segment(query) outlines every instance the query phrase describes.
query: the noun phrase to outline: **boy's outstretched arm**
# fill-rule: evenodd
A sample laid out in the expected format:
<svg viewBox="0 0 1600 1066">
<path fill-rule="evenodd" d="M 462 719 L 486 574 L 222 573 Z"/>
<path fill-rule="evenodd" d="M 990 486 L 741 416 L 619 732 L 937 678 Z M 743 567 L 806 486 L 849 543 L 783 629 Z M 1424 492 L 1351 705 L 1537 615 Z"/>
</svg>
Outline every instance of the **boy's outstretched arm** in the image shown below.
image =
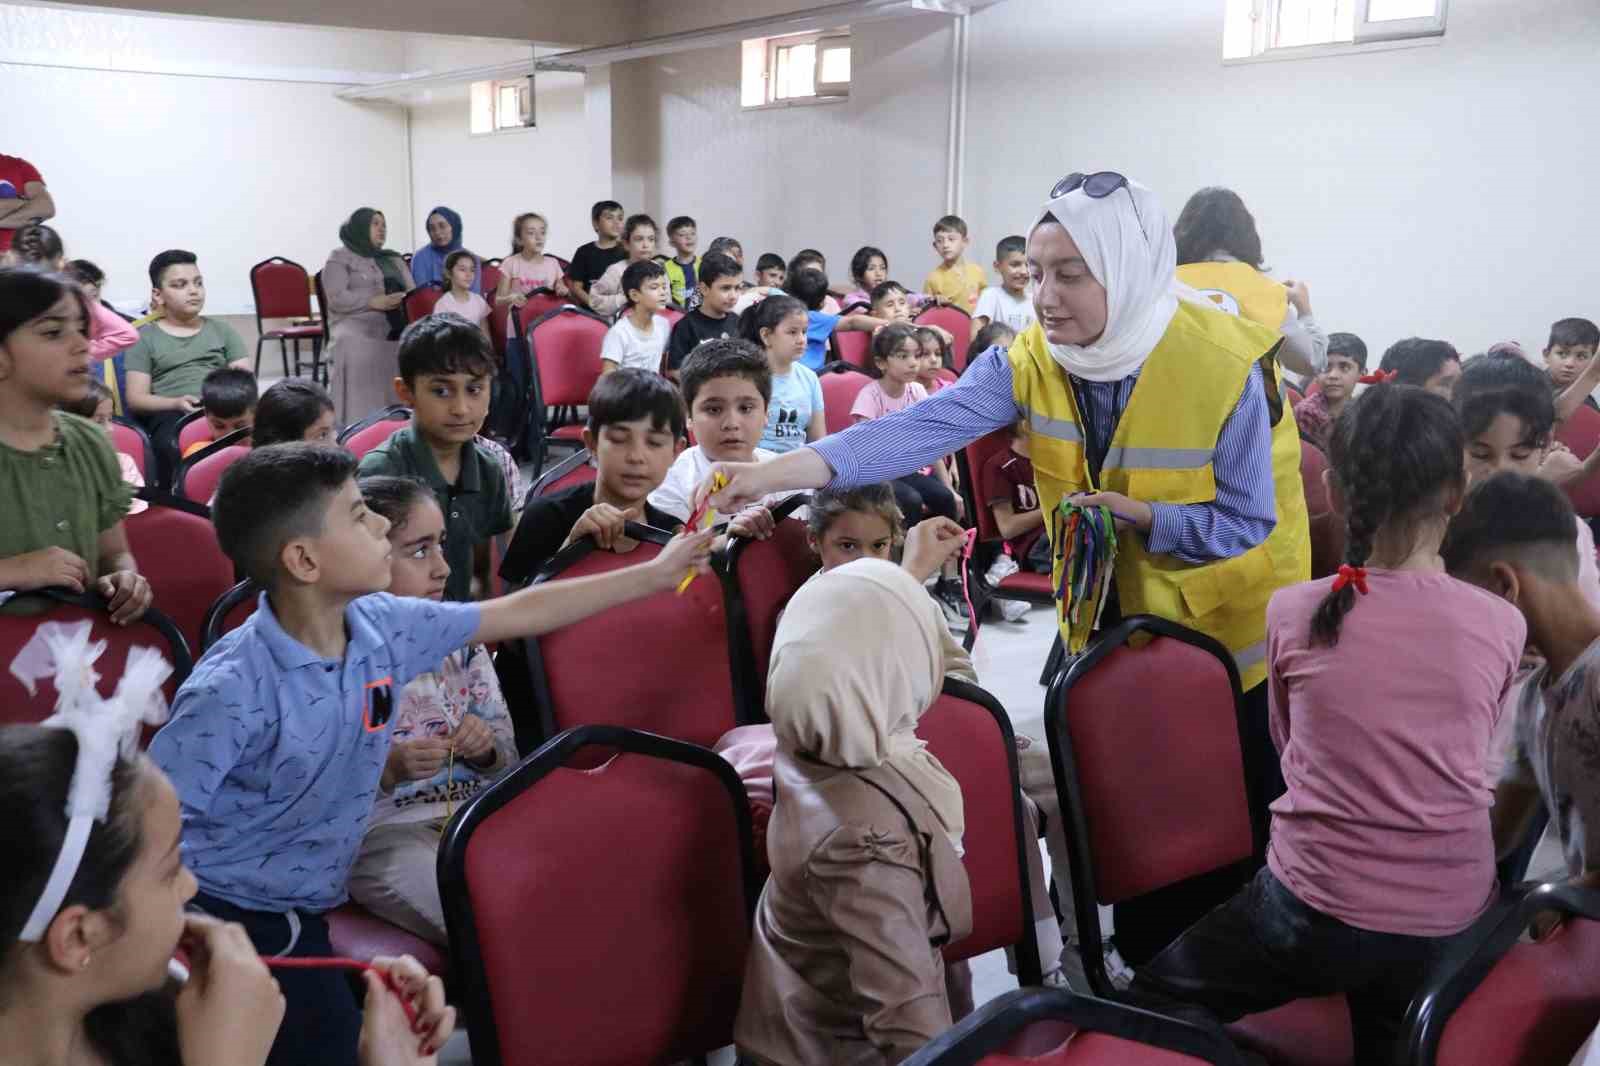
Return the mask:
<svg viewBox="0 0 1600 1066">
<path fill-rule="evenodd" d="M 544 583 L 480 604 L 480 623 L 472 641 L 486 643 L 541 635 L 617 605 L 675 588 L 690 570 L 707 573 L 716 532 L 709 529 L 675 537 L 653 560 L 606 574 Z"/>
<path fill-rule="evenodd" d="M 1556 396 L 1556 421 L 1558 425 L 1568 420 L 1600 384 L 1600 357 L 1591 358 L 1574 382 Z"/>
</svg>

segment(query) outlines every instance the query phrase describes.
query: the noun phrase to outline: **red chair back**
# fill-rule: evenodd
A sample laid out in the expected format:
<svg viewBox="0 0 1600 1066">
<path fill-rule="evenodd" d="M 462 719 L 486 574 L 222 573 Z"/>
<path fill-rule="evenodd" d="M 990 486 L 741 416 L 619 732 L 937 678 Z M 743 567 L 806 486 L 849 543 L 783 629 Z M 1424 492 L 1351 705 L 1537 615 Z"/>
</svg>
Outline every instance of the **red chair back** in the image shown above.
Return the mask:
<svg viewBox="0 0 1600 1066">
<path fill-rule="evenodd" d="M 442 288 L 430 285 L 413 290 L 406 295 L 404 302 L 404 308 L 408 323 L 413 322 L 432 313 L 443 292 Z"/>
<path fill-rule="evenodd" d="M 1302 439 L 1300 469 L 1309 518 L 1312 555 L 1312 579 L 1329 576 L 1335 573 L 1343 560 L 1346 538 L 1346 528 L 1343 516 L 1333 510 L 1324 476 L 1328 468 L 1328 462 L 1319 447 Z"/>
<path fill-rule="evenodd" d="M 988 503 L 983 497 L 985 493 L 981 482 L 985 466 L 994 454 L 1010 451 L 1011 435 L 1010 430 L 999 430 L 979 438 L 966 446 L 965 453 L 968 473 L 964 480 L 964 486 L 970 489 L 970 513 L 973 517 L 978 531 L 978 540 L 984 542 L 1001 539 L 1002 535 Z"/>
<path fill-rule="evenodd" d="M 503 273 L 499 267 L 500 260 L 480 260 L 480 282 L 479 289 L 485 300 L 492 305 Z"/>
<path fill-rule="evenodd" d="M 710 747 L 724 733 L 740 723 L 733 687 L 726 611 L 719 582 L 713 576 L 699 576 L 682 595 L 662 593 L 597 614 L 526 642 L 534 700 L 545 738 L 577 725 L 600 724 L 640 729 Z M 591 540 L 572 545 L 552 559 L 546 581 L 611 572 L 646 562 L 657 555 L 670 534 L 629 523 L 630 535 L 640 542 L 625 555 L 595 549 Z M 594 654 L 599 647 L 626 648 L 626 656 L 611 657 Z"/>
<path fill-rule="evenodd" d="M 1014 736 L 1008 715 L 990 693 L 966 682 L 947 678 L 941 696 L 918 723 L 916 732 L 931 752 L 960 783 L 967 823 L 984 829 L 964 836 L 964 863 L 971 887 L 973 927 L 969 935 L 946 946 L 943 953 L 948 961 L 963 960 L 1003 946 L 1016 948 L 1019 985 L 1037 985 L 1042 978 L 1034 930 L 1034 921 L 1025 848 L 1039 845 L 1025 833 Z"/>
<path fill-rule="evenodd" d="M 306 269 L 298 263 L 275 255 L 255 265 L 249 270 L 258 326 L 263 319 L 311 317 L 312 313 L 310 282 Z"/>
<path fill-rule="evenodd" d="M 150 450 L 150 444 L 148 436 L 142 428 L 120 419 L 114 419 L 111 424 L 110 431 L 114 447 L 118 452 L 129 455 L 141 476 L 148 480 L 147 464 Z"/>
<path fill-rule="evenodd" d="M 260 587 L 247 578 L 231 587 L 208 608 L 202 623 L 202 634 L 199 652 L 203 656 L 220 637 L 242 625 L 256 611 L 259 601 Z"/>
<path fill-rule="evenodd" d="M 1581 406 L 1566 422 L 1557 427 L 1555 437 L 1581 459 L 1590 455 L 1600 444 L 1600 413 L 1586 406 Z M 1600 477 L 1592 476 L 1566 489 L 1574 508 L 1581 517 L 1600 517 Z"/>
<path fill-rule="evenodd" d="M 212 431 L 209 424 L 205 419 L 203 410 L 197 410 L 184 417 L 179 423 L 178 436 L 179 455 L 183 455 L 192 445 L 208 443 L 213 440 Z"/>
<path fill-rule="evenodd" d="M 534 323 L 529 332 L 538 404 L 545 407 L 584 405 L 601 371 L 600 352 L 608 327 L 603 319 L 574 307 L 563 307 L 556 313 L 547 315 Z"/>
<path fill-rule="evenodd" d="M 818 375 L 824 399 L 824 408 L 826 431 L 830 434 L 840 432 L 854 424 L 851 409 L 860 391 L 874 379 L 859 370 L 841 368 L 830 370 Z"/>
<path fill-rule="evenodd" d="M 134 646 L 156 647 L 175 669 L 163 690 L 169 703 L 193 666 L 186 640 L 172 620 L 156 608 L 148 609 L 141 620 L 127 626 L 112 625 L 103 600 L 98 596 L 53 595 L 37 597 L 46 609 L 26 615 L 0 614 L 0 660 L 7 668 L 0 672 L 0 725 L 38 723 L 53 714 L 57 695 L 53 682 L 48 679 L 38 682 L 32 695 L 10 671 L 10 665 L 43 622 L 73 624 L 86 620 L 92 623 L 93 640 L 107 642 L 107 648 L 94 667 L 101 676 L 97 689 L 104 698 L 112 696 L 125 668 L 128 653 Z"/>
<path fill-rule="evenodd" d="M 971 316 L 961 308 L 949 306 L 929 306 L 913 319 L 917 325 L 937 325 L 952 334 L 951 355 L 953 367 L 958 373 L 963 372 L 967 364 L 968 350 L 972 335 Z"/>
<path fill-rule="evenodd" d="M 724 584 L 735 678 L 744 720 L 765 721 L 765 683 L 779 616 L 799 587 L 819 569 L 820 561 L 807 544 L 806 523 L 785 517 L 807 500 L 796 496 L 774 512 L 778 518 L 773 535 L 765 540 L 732 539 L 728 550 Z"/>
<path fill-rule="evenodd" d="M 505 305 L 494 302 L 492 292 L 485 293 L 485 300 L 490 304 L 490 311 L 487 321 L 492 345 L 497 356 L 503 362 L 506 357 L 509 337 L 508 318 L 509 308 Z"/>
<path fill-rule="evenodd" d="M 871 334 L 863 331 L 844 330 L 834 332 L 833 337 L 835 348 L 840 361 L 863 370 L 868 369 L 871 364 Z"/>
<path fill-rule="evenodd" d="M 347 427 L 339 434 L 338 442 L 359 459 L 385 441 L 398 429 L 409 423 L 411 416 L 409 408 L 396 406 L 377 413 Z"/>
<path fill-rule="evenodd" d="M 556 295 L 552 290 L 541 287 L 528 293 L 526 303 L 516 311 L 516 321 L 520 323 L 520 328 L 524 334 L 543 317 L 558 309 L 569 305 L 569 301 Z"/>
<path fill-rule="evenodd" d="M 145 511 L 125 519 L 125 527 L 132 552 L 151 587 L 154 599 L 179 627 L 191 649 L 204 649 L 204 622 L 210 606 L 234 584 L 234 566 L 221 550 L 209 516 L 154 501 Z"/>
<path fill-rule="evenodd" d="M 174 494 L 193 503 L 208 507 L 226 468 L 251 451 L 247 441 L 251 433 L 248 428 L 232 432 L 214 441 L 182 460 L 174 477 Z"/>
<path fill-rule="evenodd" d="M 558 736 L 464 806 L 447 828 L 438 866 L 456 985 L 479 1066 L 527 1066 L 558 1062 L 613 1066 L 682 1061 L 730 1044 L 742 986 L 755 894 L 748 800 L 733 768 L 707 750 L 630 730 L 588 726 Z"/>
<path fill-rule="evenodd" d="M 570 487 L 595 481 L 598 473 L 592 453 L 586 448 L 582 448 L 543 472 L 529 489 L 527 498 L 532 499 L 556 494 Z"/>
</svg>

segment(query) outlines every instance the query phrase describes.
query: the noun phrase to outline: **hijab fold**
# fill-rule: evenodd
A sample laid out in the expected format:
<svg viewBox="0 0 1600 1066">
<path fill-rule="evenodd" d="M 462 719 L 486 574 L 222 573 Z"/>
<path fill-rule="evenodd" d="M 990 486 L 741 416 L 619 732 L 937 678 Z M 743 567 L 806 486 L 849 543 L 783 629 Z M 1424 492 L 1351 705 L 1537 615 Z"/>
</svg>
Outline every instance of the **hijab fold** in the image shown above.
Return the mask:
<svg viewBox="0 0 1600 1066">
<path fill-rule="evenodd" d="M 451 208 L 441 205 L 433 208 L 425 218 L 431 219 L 435 215 L 439 215 L 451 226 L 452 236 L 448 244 L 442 248 L 435 246 L 431 240 L 413 253 L 410 268 L 414 283 L 419 286 L 434 284 L 449 287 L 445 278 L 444 261 L 451 253 L 463 248 L 462 221 L 460 215 Z M 474 292 L 480 292 L 481 276 L 476 274 L 470 289 Z M 481 262 L 478 268 L 481 275 Z"/>
<path fill-rule="evenodd" d="M 767 682 L 767 708 L 780 749 L 841 769 L 889 768 L 927 802 L 959 855 L 964 827 L 964 808 L 959 784 L 914 733 L 916 724 L 940 696 L 946 669 L 944 646 L 939 635 L 944 622 L 935 604 L 918 582 L 898 567 L 880 559 L 861 559 L 821 574 L 804 585 L 789 602 L 777 630 Z"/>
<path fill-rule="evenodd" d="M 356 255 L 374 260 L 380 268 L 387 282 L 392 282 L 392 287 L 386 284 L 386 291 L 405 291 L 406 283 L 404 263 L 399 253 L 391 249 L 377 247 L 371 242 L 370 225 L 372 218 L 380 213 L 375 209 L 365 207 L 355 210 L 338 232 L 344 247 Z"/>
<path fill-rule="evenodd" d="M 1099 382 L 1119 381 L 1138 371 L 1162 338 L 1182 299 L 1216 310 L 1215 306 L 1176 278 L 1176 246 L 1171 225 L 1158 198 L 1150 189 L 1130 179 L 1127 185 L 1100 199 L 1091 198 L 1080 187 L 1045 204 L 1028 233 L 1052 219 L 1064 226 L 1092 274 L 1106 290 L 1107 316 L 1104 333 L 1090 345 L 1046 344 L 1054 361 L 1070 374 L 1083 380 Z"/>
</svg>

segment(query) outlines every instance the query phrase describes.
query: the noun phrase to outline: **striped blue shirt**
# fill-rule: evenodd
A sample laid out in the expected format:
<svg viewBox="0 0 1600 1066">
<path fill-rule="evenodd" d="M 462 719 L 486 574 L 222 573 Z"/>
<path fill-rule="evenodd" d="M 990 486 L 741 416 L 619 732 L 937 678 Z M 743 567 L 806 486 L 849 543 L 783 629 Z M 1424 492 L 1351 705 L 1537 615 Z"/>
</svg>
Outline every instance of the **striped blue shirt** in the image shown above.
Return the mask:
<svg viewBox="0 0 1600 1066">
<path fill-rule="evenodd" d="M 810 445 L 829 465 L 835 476 L 829 487 L 842 488 L 895 479 L 918 470 L 985 434 L 1014 425 L 1022 415 L 1015 401 L 1011 365 L 1004 349 L 995 347 L 972 362 L 958 381 L 904 411 L 857 425 Z M 1197 564 L 1237 556 L 1262 543 L 1276 525 L 1276 505 L 1271 456 L 1271 427 L 1260 367 L 1253 366 L 1235 408 L 1219 432 L 1213 463 L 1217 497 L 1211 502 L 1190 504 L 1152 503 L 1153 523 L 1146 541 L 1147 550 Z M 1138 372 L 1120 381 L 1101 383 L 1073 379 L 1085 422 L 1085 435 L 1091 456 L 1103 455 L 1136 383 Z"/>
</svg>

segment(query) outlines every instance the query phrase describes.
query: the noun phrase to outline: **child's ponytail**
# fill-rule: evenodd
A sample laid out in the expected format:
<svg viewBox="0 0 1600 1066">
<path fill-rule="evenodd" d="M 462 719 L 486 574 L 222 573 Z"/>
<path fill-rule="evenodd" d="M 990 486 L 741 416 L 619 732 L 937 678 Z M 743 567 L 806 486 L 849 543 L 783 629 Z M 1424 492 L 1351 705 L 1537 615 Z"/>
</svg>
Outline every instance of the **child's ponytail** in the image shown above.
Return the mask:
<svg viewBox="0 0 1600 1066">
<path fill-rule="evenodd" d="M 1377 537 L 1384 528 L 1428 517 L 1442 508 L 1444 495 L 1464 487 L 1464 435 L 1449 402 L 1418 387 L 1379 384 L 1367 389 L 1337 420 L 1328 444 L 1333 480 L 1345 502 L 1347 541 L 1341 572 L 1312 618 L 1311 644 L 1331 647 L 1338 643 L 1342 622 L 1366 587 L 1365 565 L 1371 557 Z"/>
</svg>

